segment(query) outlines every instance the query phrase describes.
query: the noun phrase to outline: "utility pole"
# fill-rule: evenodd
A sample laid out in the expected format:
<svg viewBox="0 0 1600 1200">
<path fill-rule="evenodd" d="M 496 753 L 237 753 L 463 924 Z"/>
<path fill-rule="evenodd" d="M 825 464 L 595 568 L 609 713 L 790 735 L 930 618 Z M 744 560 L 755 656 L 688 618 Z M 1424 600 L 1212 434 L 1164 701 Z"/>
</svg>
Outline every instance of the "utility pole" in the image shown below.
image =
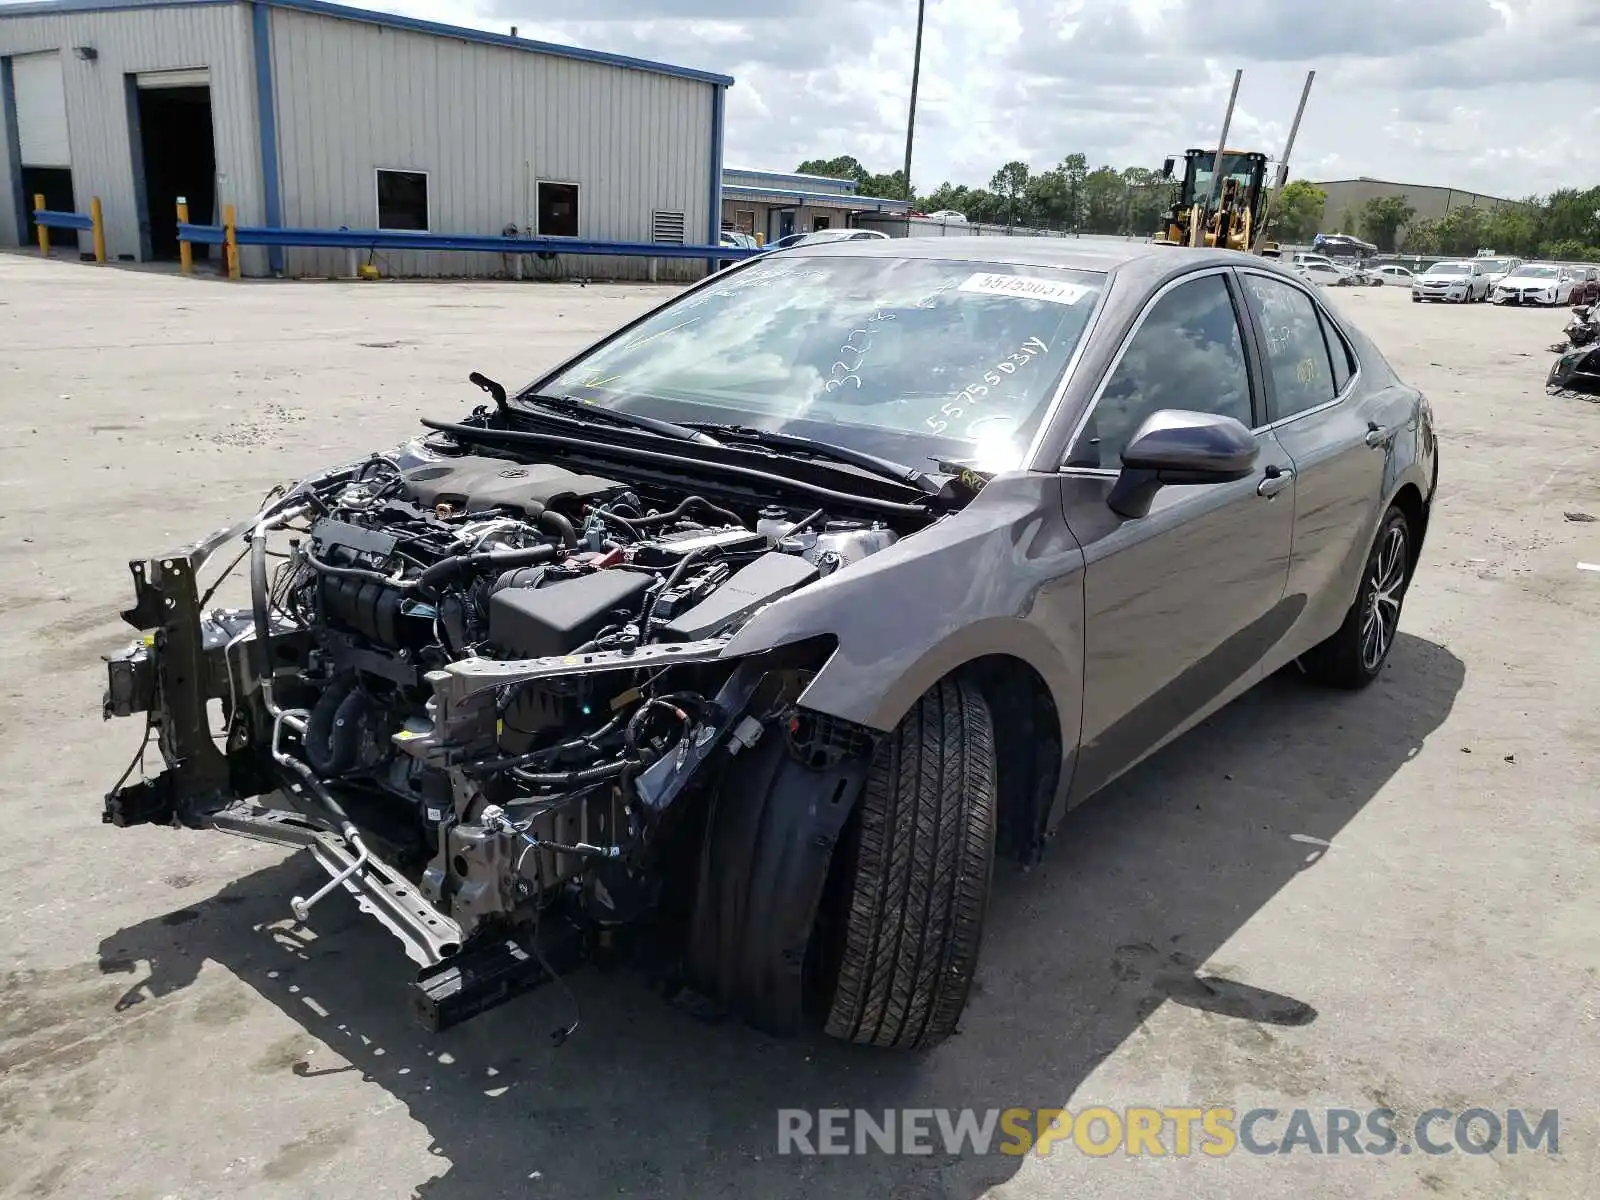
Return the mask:
<svg viewBox="0 0 1600 1200">
<path fill-rule="evenodd" d="M 1284 151 L 1280 161 L 1274 184 L 1263 213 L 1259 229 L 1255 231 L 1251 252 L 1258 253 L 1265 240 L 1272 215 L 1282 190 L 1287 181 L 1290 159 L 1301 121 L 1315 77 L 1315 70 L 1309 70 L 1289 132 Z"/>
<path fill-rule="evenodd" d="M 914 126 L 919 79 L 926 0 L 918 0 L 914 55 L 907 126 L 903 178 L 905 198 L 909 202 L 913 196 L 911 178 Z"/>
</svg>

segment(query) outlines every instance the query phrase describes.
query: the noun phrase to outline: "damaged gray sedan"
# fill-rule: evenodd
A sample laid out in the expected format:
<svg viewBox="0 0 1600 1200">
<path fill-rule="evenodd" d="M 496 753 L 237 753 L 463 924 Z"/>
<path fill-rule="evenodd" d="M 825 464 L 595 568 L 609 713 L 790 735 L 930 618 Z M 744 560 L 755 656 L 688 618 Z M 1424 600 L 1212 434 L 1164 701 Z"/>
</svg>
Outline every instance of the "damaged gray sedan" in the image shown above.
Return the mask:
<svg viewBox="0 0 1600 1200">
<path fill-rule="evenodd" d="M 815 1025 L 855 1042 L 915 1049 L 954 1031 L 976 967 L 995 857 L 1034 861 L 1067 810 L 1271 672 L 1294 663 L 1315 680 L 1359 688 L 1383 669 L 1429 522 L 1438 468 L 1430 407 L 1311 287 L 1266 260 L 1225 252 L 1133 245 L 1091 251 L 1061 240 L 840 242 L 767 255 L 708 278 L 516 393 L 473 373 L 484 401 L 458 420 L 427 420 L 418 439 L 287 486 L 236 527 L 132 566 L 136 602 L 124 617 L 145 636 L 109 660 L 108 716 L 142 716 L 166 763 L 162 773 L 113 788 L 104 820 L 195 827 L 306 848 L 327 873 L 322 887 L 284 901 L 301 922 L 339 890 L 396 936 L 420 969 L 413 1000 L 426 1023 L 441 1029 L 601 954 L 648 950 L 675 985 L 774 1033 Z M 209 610 L 217 559 L 248 568 L 250 607 Z"/>
</svg>

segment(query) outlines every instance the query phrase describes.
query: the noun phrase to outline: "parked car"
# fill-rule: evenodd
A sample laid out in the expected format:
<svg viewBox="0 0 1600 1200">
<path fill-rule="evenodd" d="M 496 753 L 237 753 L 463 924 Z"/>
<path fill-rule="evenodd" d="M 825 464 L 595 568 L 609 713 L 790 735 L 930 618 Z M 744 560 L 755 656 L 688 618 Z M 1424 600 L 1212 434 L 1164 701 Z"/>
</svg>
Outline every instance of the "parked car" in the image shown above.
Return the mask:
<svg viewBox="0 0 1600 1200">
<path fill-rule="evenodd" d="M 1575 269 L 1563 264 L 1543 262 L 1522 264 L 1509 274 L 1495 287 L 1491 298 L 1494 303 L 1501 304 L 1554 306 L 1569 303 L 1575 280 Z"/>
<path fill-rule="evenodd" d="M 753 236 L 745 233 L 727 230 L 722 230 L 720 240 L 720 244 L 725 247 L 745 249 L 758 249 L 759 245 Z"/>
<path fill-rule="evenodd" d="M 968 219 L 963 213 L 952 210 L 939 210 L 925 215 L 927 219 L 949 224 L 968 224 Z"/>
<path fill-rule="evenodd" d="M 943 241 L 871 238 L 754 257 L 686 289 L 514 392 L 476 372 L 468 378 L 492 399 L 456 420 L 424 420 L 420 437 L 293 482 L 234 526 L 132 564 L 134 643 L 109 658 L 105 712 L 157 732 L 162 772 L 111 788 L 105 822 L 207 829 L 309 850 L 330 881 L 287 906 L 306 924 L 329 891 L 346 891 L 421 964 L 415 1007 L 434 1028 L 460 1020 L 570 968 L 624 926 L 681 960 L 692 987 L 755 1025 L 783 1033 L 814 1021 L 842 1040 L 908 1050 L 942 1041 L 960 1021 L 977 964 L 995 856 L 1033 862 L 1067 811 L 1267 676 L 1295 662 L 1312 681 L 1358 690 L 1383 673 L 1426 534 L 1440 470 L 1431 407 L 1368 339 L 1289 269 L 1226 251 L 1030 238 Z M 212 561 L 248 559 L 249 607 L 211 609 Z"/>
<path fill-rule="evenodd" d="M 1573 306 L 1584 305 L 1592 305 L 1600 303 L 1600 267 L 1592 266 L 1573 267 L 1573 285 L 1568 298 L 1568 303 Z"/>
<path fill-rule="evenodd" d="M 1446 300 L 1463 303 L 1479 302 L 1488 298 L 1489 288 L 1487 276 L 1475 260 L 1437 262 L 1420 275 L 1414 277 L 1412 283 L 1412 298 L 1413 302 Z"/>
<path fill-rule="evenodd" d="M 1372 273 L 1377 276 L 1381 283 L 1385 285 L 1391 285 L 1410 286 L 1415 278 L 1414 274 L 1409 268 L 1396 264 L 1386 264 L 1372 269 Z"/>
<path fill-rule="evenodd" d="M 1295 263 L 1295 271 L 1303 278 L 1315 283 L 1330 286 L 1352 286 L 1360 282 L 1353 271 L 1329 262 L 1313 262 Z"/>
<path fill-rule="evenodd" d="M 1521 258 L 1500 258 L 1481 255 L 1474 260 L 1484 271 L 1488 279 L 1491 290 L 1507 276 L 1524 263 Z"/>
<path fill-rule="evenodd" d="M 851 228 L 831 228 L 814 231 L 794 233 L 774 241 L 768 245 L 767 250 L 782 250 L 801 245 L 811 245 L 825 243 L 872 240 L 888 240 L 888 235 L 880 231 Z"/>
</svg>

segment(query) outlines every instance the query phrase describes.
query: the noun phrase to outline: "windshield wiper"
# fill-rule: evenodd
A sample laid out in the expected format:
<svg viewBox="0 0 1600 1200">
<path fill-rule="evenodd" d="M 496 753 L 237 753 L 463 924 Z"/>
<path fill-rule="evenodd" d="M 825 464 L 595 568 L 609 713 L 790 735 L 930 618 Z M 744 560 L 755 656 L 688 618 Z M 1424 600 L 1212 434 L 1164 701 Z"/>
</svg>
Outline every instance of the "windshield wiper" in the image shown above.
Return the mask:
<svg viewBox="0 0 1600 1200">
<path fill-rule="evenodd" d="M 690 424 L 695 431 L 706 431 L 716 435 L 722 443 L 751 444 L 778 451 L 790 450 L 856 467 L 876 475 L 912 485 L 928 495 L 939 495 L 943 485 L 931 475 L 917 468 L 878 456 L 815 439 L 733 424 L 719 424 L 695 422 Z"/>
<path fill-rule="evenodd" d="M 587 420 L 608 421 L 613 424 L 647 431 L 671 439 L 715 446 L 722 444 L 707 433 L 698 429 L 651 417 L 605 408 L 573 397 L 524 392 L 515 397 L 520 403 Z"/>
</svg>

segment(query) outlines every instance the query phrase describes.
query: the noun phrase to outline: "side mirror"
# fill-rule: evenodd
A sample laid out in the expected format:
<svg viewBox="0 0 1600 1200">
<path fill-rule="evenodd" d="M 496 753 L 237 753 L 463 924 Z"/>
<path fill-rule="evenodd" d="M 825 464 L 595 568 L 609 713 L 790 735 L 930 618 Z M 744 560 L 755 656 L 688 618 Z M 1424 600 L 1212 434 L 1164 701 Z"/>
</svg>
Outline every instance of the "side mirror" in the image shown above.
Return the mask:
<svg viewBox="0 0 1600 1200">
<path fill-rule="evenodd" d="M 1163 163 L 1161 173 L 1163 178 L 1171 179 L 1175 165 L 1175 160 L 1171 157 L 1167 157 Z"/>
<path fill-rule="evenodd" d="M 1137 519 L 1147 515 L 1156 492 L 1164 485 L 1228 483 L 1251 476 L 1260 452 L 1254 436 L 1238 419 L 1223 415 L 1181 410 L 1160 410 L 1150 415 L 1140 426 L 1122 452 L 1123 467 L 1106 501 L 1113 511 L 1126 518 Z"/>
</svg>

